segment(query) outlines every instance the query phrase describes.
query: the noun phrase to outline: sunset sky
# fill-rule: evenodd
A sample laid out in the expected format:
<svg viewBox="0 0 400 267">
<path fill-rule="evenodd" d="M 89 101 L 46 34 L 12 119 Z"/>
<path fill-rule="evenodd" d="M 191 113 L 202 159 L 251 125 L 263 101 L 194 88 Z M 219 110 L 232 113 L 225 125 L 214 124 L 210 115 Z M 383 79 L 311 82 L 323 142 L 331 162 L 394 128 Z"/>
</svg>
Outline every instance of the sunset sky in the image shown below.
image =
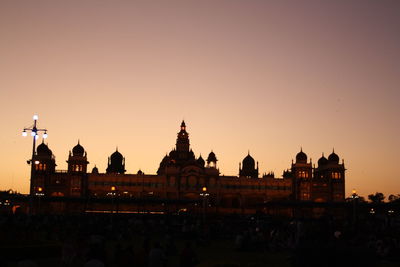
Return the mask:
<svg viewBox="0 0 400 267">
<path fill-rule="evenodd" d="M 46 141 L 56 157 L 57 169 L 66 169 L 68 153 L 79 140 L 87 151 L 90 171 L 96 164 L 101 172 L 105 171 L 108 156 L 117 148 L 126 158 L 127 173 L 136 173 L 140 167 L 146 174 L 154 174 L 163 156 L 174 147 L 181 120 L 185 119 L 192 147 L 196 155 L 206 157 L 212 149 L 216 154 L 221 174 L 237 176 L 239 163 L 249 152 L 260 164 L 260 173 L 274 171 L 277 177 L 289 166 L 301 146 L 315 164 L 322 154 L 329 155 L 333 149 L 346 163 L 346 196 L 354 188 L 363 196 L 379 191 L 385 194 L 400 194 L 400 178 L 397 158 L 400 154 L 400 1 L 345 0 L 341 1 L 233 1 L 52 1 L 0 1 L 0 103 L 1 119 L 0 190 L 14 189 L 24 193 L 29 191 L 30 167 L 25 163 L 31 156 L 32 139 L 21 137 L 21 130 L 32 125 L 32 115 L 39 114 L 39 126 L 48 128 L 49 137 Z"/>
</svg>

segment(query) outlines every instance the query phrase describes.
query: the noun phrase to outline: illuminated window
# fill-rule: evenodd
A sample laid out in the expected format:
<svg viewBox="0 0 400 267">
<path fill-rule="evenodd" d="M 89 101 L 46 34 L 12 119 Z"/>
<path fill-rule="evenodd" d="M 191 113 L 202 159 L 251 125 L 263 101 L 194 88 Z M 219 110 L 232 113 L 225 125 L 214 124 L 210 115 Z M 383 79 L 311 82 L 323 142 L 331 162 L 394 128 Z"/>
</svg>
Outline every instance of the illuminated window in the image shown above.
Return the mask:
<svg viewBox="0 0 400 267">
<path fill-rule="evenodd" d="M 310 194 L 305 192 L 303 193 L 302 194 L 302 200 L 309 200 L 310 198 Z"/>
<path fill-rule="evenodd" d="M 309 176 L 308 177 L 308 172 L 306 171 L 298 171 L 298 177 L 301 178 L 308 178 Z"/>
</svg>

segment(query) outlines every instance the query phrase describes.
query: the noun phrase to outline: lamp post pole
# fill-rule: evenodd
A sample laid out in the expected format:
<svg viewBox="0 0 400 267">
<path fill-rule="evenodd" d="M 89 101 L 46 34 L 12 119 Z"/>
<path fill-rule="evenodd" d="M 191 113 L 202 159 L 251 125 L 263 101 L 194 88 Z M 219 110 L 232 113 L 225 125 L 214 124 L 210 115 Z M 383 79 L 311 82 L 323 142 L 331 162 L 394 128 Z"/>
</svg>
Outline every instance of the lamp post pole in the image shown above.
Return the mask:
<svg viewBox="0 0 400 267">
<path fill-rule="evenodd" d="M 358 194 L 357 194 L 355 189 L 353 189 L 352 192 L 351 199 L 352 197 L 353 207 L 353 225 L 354 229 L 356 227 L 357 213 L 357 206 L 358 198 L 359 198 Z"/>
<path fill-rule="evenodd" d="M 203 223 L 205 226 L 206 210 L 207 203 L 207 198 L 209 195 L 209 193 L 207 193 L 207 187 L 203 187 L 202 189 L 202 193 L 200 193 L 200 197 L 201 195 L 203 199 Z"/>
<path fill-rule="evenodd" d="M 30 132 L 30 133 L 33 138 L 33 142 L 31 159 L 26 162 L 31 165 L 30 189 L 30 194 L 31 198 L 35 193 L 34 190 L 33 179 L 35 168 L 34 170 L 35 160 L 35 155 L 36 141 L 39 137 L 39 132 L 44 132 L 42 136 L 43 138 L 47 138 L 47 129 L 38 129 L 37 126 L 38 115 L 34 115 L 33 118 L 34 122 L 33 126 L 26 128 L 24 128 L 22 132 L 22 136 L 26 137 L 28 132 Z"/>
</svg>

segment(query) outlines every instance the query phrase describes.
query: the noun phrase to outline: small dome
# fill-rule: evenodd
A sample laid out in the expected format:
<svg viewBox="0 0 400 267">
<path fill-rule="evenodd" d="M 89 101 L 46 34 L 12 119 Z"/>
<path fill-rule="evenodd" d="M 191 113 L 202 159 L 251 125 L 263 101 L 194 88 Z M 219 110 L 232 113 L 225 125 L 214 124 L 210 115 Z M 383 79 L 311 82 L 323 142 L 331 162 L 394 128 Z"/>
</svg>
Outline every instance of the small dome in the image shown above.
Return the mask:
<svg viewBox="0 0 400 267">
<path fill-rule="evenodd" d="M 72 150 L 73 156 L 83 156 L 84 154 L 84 149 L 80 144 L 78 140 L 78 144 L 75 146 L 74 146 Z"/>
<path fill-rule="evenodd" d="M 93 166 L 92 173 L 94 174 L 98 174 L 99 172 L 97 166 L 95 166 L 94 168 Z"/>
<path fill-rule="evenodd" d="M 217 162 L 217 159 L 215 154 L 212 150 L 209 154 L 208 159 L 207 157 L 207 161 L 208 163 L 213 162 Z"/>
<path fill-rule="evenodd" d="M 42 142 L 37 148 L 37 154 L 40 156 L 51 156 L 52 154 L 52 152 L 44 142 Z"/>
<path fill-rule="evenodd" d="M 302 150 L 301 148 L 301 150 L 298 154 L 297 152 L 296 159 L 296 163 L 307 163 L 307 156 Z"/>
<path fill-rule="evenodd" d="M 201 166 L 202 167 L 204 167 L 205 163 L 205 162 L 201 155 L 200 156 L 197 160 L 197 164 Z"/>
<path fill-rule="evenodd" d="M 318 161 L 318 166 L 322 166 L 328 163 L 328 161 L 324 156 L 323 154 L 322 156 Z"/>
<path fill-rule="evenodd" d="M 249 156 L 251 155 L 249 153 L 243 160 L 243 167 L 246 166 L 252 166 L 254 169 L 255 163 L 255 159 L 254 161 L 253 157 Z"/>
<path fill-rule="evenodd" d="M 337 164 L 339 163 L 339 157 L 334 151 L 329 155 L 328 159 L 329 161 Z"/>
</svg>

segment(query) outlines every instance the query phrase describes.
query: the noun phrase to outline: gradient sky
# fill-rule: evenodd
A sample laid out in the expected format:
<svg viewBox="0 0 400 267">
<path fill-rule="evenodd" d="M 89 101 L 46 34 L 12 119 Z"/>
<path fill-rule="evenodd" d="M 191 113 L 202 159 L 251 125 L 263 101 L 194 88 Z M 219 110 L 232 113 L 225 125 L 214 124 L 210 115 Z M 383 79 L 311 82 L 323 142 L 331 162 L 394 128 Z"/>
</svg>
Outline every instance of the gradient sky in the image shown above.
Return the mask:
<svg viewBox="0 0 400 267">
<path fill-rule="evenodd" d="M 26 163 L 31 153 L 31 138 L 20 137 L 22 128 L 32 125 L 32 114 L 39 114 L 39 126 L 48 128 L 48 143 L 56 157 L 58 169 L 65 169 L 68 152 L 79 140 L 87 151 L 91 169 L 96 164 L 101 171 L 105 171 L 108 156 L 117 148 L 126 158 L 127 173 L 136 173 L 139 168 L 150 175 L 155 173 L 162 158 L 174 145 L 181 120 L 185 119 L 194 153 L 206 157 L 211 150 L 216 153 L 221 174 L 237 176 L 239 163 L 249 151 L 260 164 L 260 172 L 274 171 L 277 177 L 287 168 L 301 147 L 315 163 L 324 151 L 328 156 L 334 147 L 337 154 L 345 160 L 347 170 L 346 185 L 347 196 L 354 187 L 363 196 L 379 191 L 387 195 L 400 192 L 400 177 L 398 173 L 400 96 L 400 1 L 343 1 L 99 1 L 5 1 L 0 2 L 0 103 L 1 119 L 0 189 L 15 189 L 25 193 L 29 191 L 29 167 Z"/>
</svg>

